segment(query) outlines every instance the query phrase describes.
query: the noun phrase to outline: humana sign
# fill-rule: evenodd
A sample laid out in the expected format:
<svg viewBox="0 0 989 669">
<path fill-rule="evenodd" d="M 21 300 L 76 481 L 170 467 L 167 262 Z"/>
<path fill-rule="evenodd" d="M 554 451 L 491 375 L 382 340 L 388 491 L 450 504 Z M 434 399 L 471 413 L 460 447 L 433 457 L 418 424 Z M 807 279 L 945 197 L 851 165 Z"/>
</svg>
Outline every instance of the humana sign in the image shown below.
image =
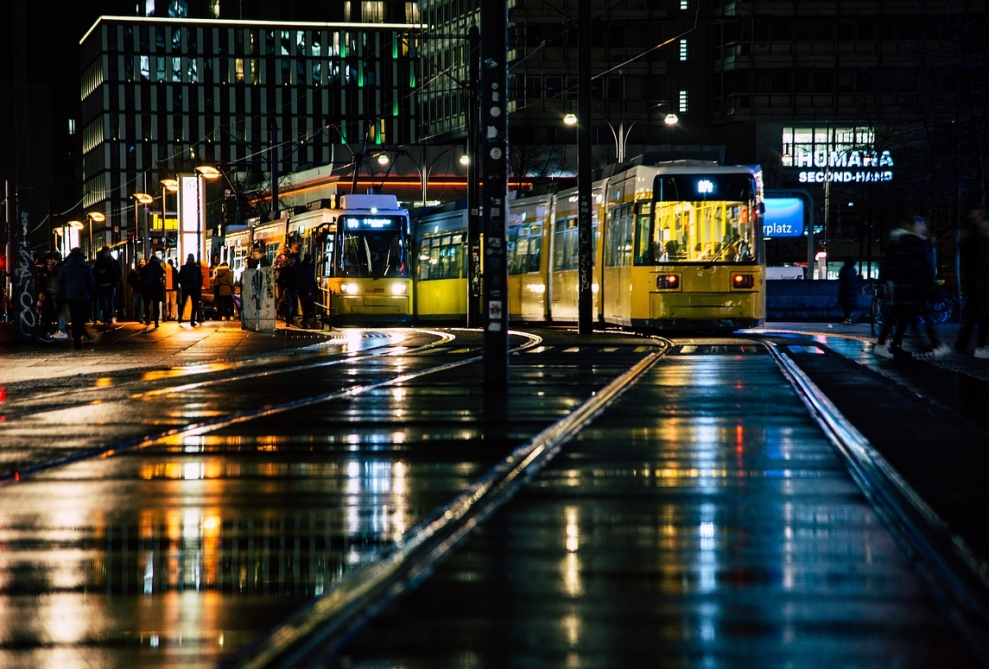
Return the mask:
<svg viewBox="0 0 989 669">
<path fill-rule="evenodd" d="M 798 172 L 798 180 L 802 183 L 844 182 L 858 183 L 881 182 L 891 181 L 893 177 L 892 167 L 894 163 L 889 151 L 880 152 L 854 149 L 825 149 L 809 150 L 796 147 L 794 166 L 798 168 L 817 168 Z"/>
</svg>

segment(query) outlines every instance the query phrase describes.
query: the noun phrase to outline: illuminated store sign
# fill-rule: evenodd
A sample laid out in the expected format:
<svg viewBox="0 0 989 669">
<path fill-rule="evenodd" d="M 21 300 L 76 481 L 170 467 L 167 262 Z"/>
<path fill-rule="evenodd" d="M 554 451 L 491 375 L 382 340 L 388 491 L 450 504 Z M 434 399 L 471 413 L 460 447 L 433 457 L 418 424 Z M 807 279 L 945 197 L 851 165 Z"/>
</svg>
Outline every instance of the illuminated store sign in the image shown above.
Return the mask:
<svg viewBox="0 0 989 669">
<path fill-rule="evenodd" d="M 888 150 L 878 151 L 874 149 L 874 131 L 869 128 L 857 127 L 833 127 L 791 128 L 784 128 L 783 139 L 783 167 L 798 168 L 797 179 L 800 183 L 874 183 L 892 181 L 894 158 Z"/>
</svg>

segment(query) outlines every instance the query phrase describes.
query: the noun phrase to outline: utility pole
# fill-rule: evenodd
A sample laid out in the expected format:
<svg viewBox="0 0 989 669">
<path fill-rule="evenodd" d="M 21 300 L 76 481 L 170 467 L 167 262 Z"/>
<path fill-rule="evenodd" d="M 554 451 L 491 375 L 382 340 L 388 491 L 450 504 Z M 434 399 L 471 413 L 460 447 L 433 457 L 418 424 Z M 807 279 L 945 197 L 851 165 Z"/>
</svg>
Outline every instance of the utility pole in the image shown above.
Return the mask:
<svg viewBox="0 0 989 669">
<path fill-rule="evenodd" d="M 591 140 L 590 131 L 592 123 L 591 86 L 591 0 L 578 0 L 578 114 L 579 120 L 577 137 L 578 187 L 578 334 L 590 334 L 593 328 L 592 315 L 593 305 L 591 284 L 593 255 L 592 236 L 592 193 Z"/>
<path fill-rule="evenodd" d="M 472 25 L 469 30 L 469 68 L 467 126 L 468 154 L 470 161 L 468 167 L 468 282 L 467 327 L 479 327 L 481 323 L 480 314 L 481 284 L 480 206 L 479 179 L 480 170 L 479 135 L 479 91 L 480 31 L 477 25 Z"/>
<path fill-rule="evenodd" d="M 482 313 L 482 323 L 484 330 L 484 369 L 486 385 L 491 388 L 505 387 L 508 383 L 508 336 L 507 199 L 507 100 L 508 90 L 507 59 L 508 0 L 485 1 L 481 8 L 482 43 L 481 102 L 481 166 L 483 177 L 481 200 L 485 238 Z"/>
<path fill-rule="evenodd" d="M 27 75 L 25 1 L 14 0 L 12 4 L 12 17 L 14 60 L 14 69 L 16 73 L 15 116 L 15 134 L 16 172 L 14 211 L 11 228 L 16 241 L 16 266 L 14 270 L 14 281 L 13 300 L 15 308 L 16 337 L 23 342 L 33 338 L 36 326 L 36 317 L 34 308 L 36 297 L 30 245 L 30 164 L 29 123 L 30 111 Z"/>
</svg>

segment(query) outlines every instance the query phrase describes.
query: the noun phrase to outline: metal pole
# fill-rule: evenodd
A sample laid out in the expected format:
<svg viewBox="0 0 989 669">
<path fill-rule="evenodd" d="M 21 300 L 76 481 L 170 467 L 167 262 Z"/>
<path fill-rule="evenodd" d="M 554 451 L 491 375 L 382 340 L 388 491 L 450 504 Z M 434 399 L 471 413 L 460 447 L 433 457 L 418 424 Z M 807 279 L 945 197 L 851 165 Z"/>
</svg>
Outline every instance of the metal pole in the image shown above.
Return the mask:
<svg viewBox="0 0 989 669">
<path fill-rule="evenodd" d="M 14 67 L 16 81 L 15 110 L 15 152 L 16 174 L 15 189 L 16 205 L 14 210 L 17 223 L 13 228 L 17 237 L 17 255 L 14 275 L 16 283 L 13 298 L 15 304 L 16 336 L 21 342 L 33 339 L 36 322 L 34 307 L 36 296 L 30 244 L 30 152 L 29 133 L 30 102 L 27 75 L 27 60 L 25 8 L 24 0 L 15 0 L 12 4 L 12 25 L 14 36 Z"/>
<path fill-rule="evenodd" d="M 480 34 L 478 26 L 472 25 L 469 30 L 469 86 L 468 117 L 468 155 L 470 159 L 468 170 L 468 290 L 467 327 L 480 327 L 481 268 L 479 190 L 479 167 L 480 157 L 478 144 L 479 138 L 478 126 L 479 116 L 479 68 Z"/>
<path fill-rule="evenodd" d="M 508 130 L 507 111 L 508 78 L 507 73 L 507 38 L 508 0 L 483 2 L 481 8 L 483 81 L 482 92 L 482 122 L 485 129 L 482 141 L 482 166 L 484 178 L 482 193 L 483 222 L 485 233 L 482 323 L 484 330 L 484 362 L 485 382 L 488 387 L 502 388 L 508 385 L 508 306 L 507 229 L 507 134 Z"/>
<path fill-rule="evenodd" d="M 591 334 L 593 327 L 593 306 L 591 285 L 593 256 L 592 239 L 592 191 L 591 140 L 590 131 L 592 124 L 591 85 L 591 0 L 578 0 L 578 114 L 580 121 L 577 134 L 578 192 L 578 261 L 579 265 L 578 290 L 578 334 Z"/>
</svg>

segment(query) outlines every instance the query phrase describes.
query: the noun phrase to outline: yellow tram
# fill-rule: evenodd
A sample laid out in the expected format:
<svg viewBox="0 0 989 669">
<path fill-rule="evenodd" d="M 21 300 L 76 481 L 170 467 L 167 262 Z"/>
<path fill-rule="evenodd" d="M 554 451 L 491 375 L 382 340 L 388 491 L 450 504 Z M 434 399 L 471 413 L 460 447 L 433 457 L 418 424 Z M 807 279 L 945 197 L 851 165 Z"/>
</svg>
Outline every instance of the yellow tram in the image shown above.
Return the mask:
<svg viewBox="0 0 989 669">
<path fill-rule="evenodd" d="M 761 219 L 764 212 L 762 176 L 758 167 L 679 162 L 644 165 L 633 162 L 611 167 L 592 186 L 592 310 L 594 322 L 638 330 L 732 330 L 760 326 L 765 320 L 765 267 Z M 513 322 L 572 323 L 578 318 L 578 261 L 577 190 L 572 188 L 557 192 L 525 195 L 510 199 L 507 226 L 509 261 L 509 317 Z M 416 311 L 418 320 L 462 321 L 465 316 L 468 291 L 466 273 L 467 217 L 464 209 L 422 216 L 416 227 Z"/>
<path fill-rule="evenodd" d="M 337 325 L 398 325 L 410 323 L 412 316 L 412 280 L 410 250 L 410 230 L 408 210 L 400 207 L 394 195 L 370 194 L 340 195 L 337 200 L 322 200 L 284 211 L 280 218 L 228 234 L 224 242 L 228 259 L 246 258 L 244 247 L 262 266 L 277 264 L 279 256 L 298 245 L 299 252 L 312 260 L 318 289 L 316 304 L 317 317 Z"/>
</svg>

